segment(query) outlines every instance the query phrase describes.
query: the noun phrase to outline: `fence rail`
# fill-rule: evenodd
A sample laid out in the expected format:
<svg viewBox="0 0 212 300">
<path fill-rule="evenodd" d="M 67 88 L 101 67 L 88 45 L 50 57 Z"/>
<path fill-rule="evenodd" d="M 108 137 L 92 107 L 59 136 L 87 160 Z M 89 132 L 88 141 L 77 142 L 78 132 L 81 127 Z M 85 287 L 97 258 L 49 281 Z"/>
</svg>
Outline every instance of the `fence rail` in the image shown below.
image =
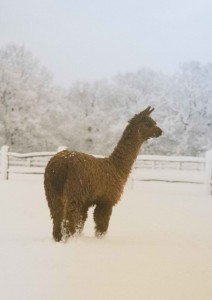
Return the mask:
<svg viewBox="0 0 212 300">
<path fill-rule="evenodd" d="M 58 152 L 67 148 L 63 146 L 58 147 L 57 151 L 53 152 L 54 151 L 48 152 L 39 152 L 23 153 L 9 152 L 9 147 L 5 145 L 1 148 L 0 155 L 1 153 L 0 168 L 1 178 L 2 180 L 6 180 L 9 178 L 9 174 L 44 174 L 44 171 L 47 163 L 50 158 Z"/>
<path fill-rule="evenodd" d="M 212 182 L 212 150 L 206 152 L 205 157 L 177 156 L 142 155 L 138 156 L 136 161 L 130 178 L 131 180 L 131 184 L 132 186 L 136 180 L 155 180 L 177 182 L 196 182 L 205 184 L 208 195 L 211 194 L 212 190 L 211 186 Z M 22 174 L 43 174 L 48 161 L 53 155 L 62 150 L 66 149 L 66 146 L 61 146 L 54 152 L 40 152 L 24 153 L 22 154 L 14 152 L 9 152 L 9 146 L 2 146 L 0 153 L 1 154 L 0 167 L 1 178 L 6 181 L 9 177 L 9 174 L 17 173 Z"/>
<path fill-rule="evenodd" d="M 149 155 L 139 155 L 137 159 L 135 164 L 135 168 L 139 168 L 143 167 L 145 168 L 160 169 L 167 169 L 186 170 L 203 170 L 206 162 L 205 157 L 201 157 L 181 156 L 169 156 Z"/>
</svg>

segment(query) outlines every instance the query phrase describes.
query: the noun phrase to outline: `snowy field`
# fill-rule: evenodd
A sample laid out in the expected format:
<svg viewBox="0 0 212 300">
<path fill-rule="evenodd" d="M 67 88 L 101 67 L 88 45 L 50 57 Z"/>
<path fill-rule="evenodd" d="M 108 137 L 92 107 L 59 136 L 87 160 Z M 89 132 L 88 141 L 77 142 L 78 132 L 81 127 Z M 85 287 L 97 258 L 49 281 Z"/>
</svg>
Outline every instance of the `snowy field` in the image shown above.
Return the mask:
<svg viewBox="0 0 212 300">
<path fill-rule="evenodd" d="M 108 234 L 104 239 L 96 240 L 94 236 L 92 214 L 92 209 L 84 231 L 84 236 L 72 239 L 66 243 L 55 243 L 51 237 L 51 223 L 42 185 L 42 178 L 32 179 L 28 178 L 12 179 L 6 182 L 0 182 L 0 275 L 0 300 L 64 300 L 68 299 L 79 300 L 123 300 L 127 299 L 140 300 L 212 300 L 212 197 L 205 195 L 204 185 L 198 184 L 169 183 L 157 182 L 135 182 L 133 190 L 126 189 L 121 201 L 114 209 Z"/>
</svg>

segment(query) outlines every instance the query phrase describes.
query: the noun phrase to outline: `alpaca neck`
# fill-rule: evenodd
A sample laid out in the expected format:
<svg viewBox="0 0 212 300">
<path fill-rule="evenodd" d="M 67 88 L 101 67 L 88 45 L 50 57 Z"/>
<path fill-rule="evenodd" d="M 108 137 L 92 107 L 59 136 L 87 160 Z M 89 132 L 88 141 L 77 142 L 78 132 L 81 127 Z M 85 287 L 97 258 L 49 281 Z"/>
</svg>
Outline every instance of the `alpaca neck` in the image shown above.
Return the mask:
<svg viewBox="0 0 212 300">
<path fill-rule="evenodd" d="M 145 140 L 141 140 L 138 135 L 139 134 L 136 135 L 134 131 L 128 130 L 131 129 L 127 127 L 124 132 L 122 136 L 114 150 L 110 156 L 110 159 L 116 167 L 121 175 L 126 180 L 131 170 L 132 166 L 136 159 L 142 144 Z"/>
</svg>

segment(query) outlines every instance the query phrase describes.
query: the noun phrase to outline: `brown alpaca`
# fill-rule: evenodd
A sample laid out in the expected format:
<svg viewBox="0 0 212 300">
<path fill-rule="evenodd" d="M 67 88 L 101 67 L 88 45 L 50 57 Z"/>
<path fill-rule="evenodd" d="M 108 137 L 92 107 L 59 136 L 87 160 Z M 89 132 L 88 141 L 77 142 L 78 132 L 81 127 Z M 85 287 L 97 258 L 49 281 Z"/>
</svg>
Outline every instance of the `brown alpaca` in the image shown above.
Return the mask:
<svg viewBox="0 0 212 300">
<path fill-rule="evenodd" d="M 113 207 L 119 200 L 133 164 L 137 156 L 142 143 L 152 137 L 158 137 L 162 134 L 162 130 L 156 126 L 156 122 L 151 119 L 150 115 L 153 110 L 149 107 L 142 112 L 134 116 L 129 122 L 120 140 L 111 155 L 105 158 L 97 158 L 91 155 L 86 154 L 73 151 L 61 151 L 51 158 L 46 167 L 44 178 L 45 193 L 53 222 L 53 236 L 55 241 L 59 241 L 63 238 L 66 238 L 78 232 L 82 231 L 89 207 L 95 205 L 94 216 L 96 236 L 99 237 L 106 233 Z"/>
</svg>

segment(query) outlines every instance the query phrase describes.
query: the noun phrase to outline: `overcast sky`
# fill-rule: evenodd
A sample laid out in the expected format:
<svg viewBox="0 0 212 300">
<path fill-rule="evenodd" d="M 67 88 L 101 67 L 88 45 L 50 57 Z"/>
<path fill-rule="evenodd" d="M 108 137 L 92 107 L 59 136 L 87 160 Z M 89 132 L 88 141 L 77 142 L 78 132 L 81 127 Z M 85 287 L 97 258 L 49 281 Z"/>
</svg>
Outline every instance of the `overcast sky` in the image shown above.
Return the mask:
<svg viewBox="0 0 212 300">
<path fill-rule="evenodd" d="M 212 0 L 56 0 L 0 0 L 0 47 L 11 42 L 26 46 L 54 76 L 55 82 L 64 86 L 78 80 L 93 80 L 107 78 L 120 73 L 135 71 L 144 66 L 165 72 L 171 72 L 176 71 L 181 63 L 186 61 L 197 60 L 203 63 L 212 62 Z"/>
</svg>

